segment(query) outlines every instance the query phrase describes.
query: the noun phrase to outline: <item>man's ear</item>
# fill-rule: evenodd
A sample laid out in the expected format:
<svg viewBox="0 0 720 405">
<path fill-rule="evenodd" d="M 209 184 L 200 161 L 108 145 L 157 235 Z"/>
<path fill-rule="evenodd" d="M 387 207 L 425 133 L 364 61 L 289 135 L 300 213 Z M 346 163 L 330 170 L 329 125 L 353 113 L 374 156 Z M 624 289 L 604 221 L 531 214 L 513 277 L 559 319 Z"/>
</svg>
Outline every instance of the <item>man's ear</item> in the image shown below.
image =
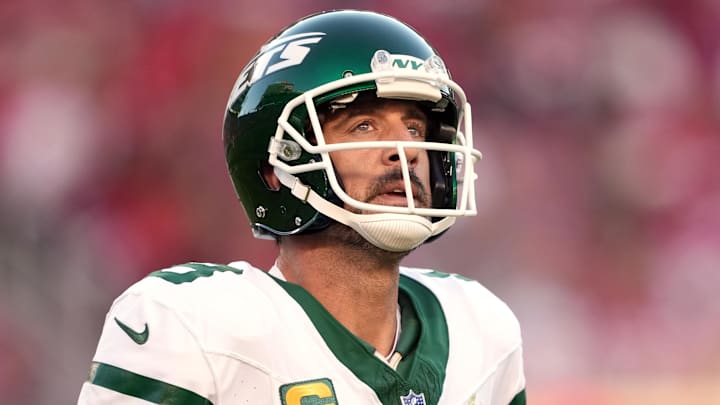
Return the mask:
<svg viewBox="0 0 720 405">
<path fill-rule="evenodd" d="M 261 172 L 262 178 L 265 184 L 268 189 L 274 191 L 278 191 L 281 185 L 280 181 L 273 171 L 273 166 L 269 164 L 270 163 L 266 161 L 262 163 Z"/>
</svg>

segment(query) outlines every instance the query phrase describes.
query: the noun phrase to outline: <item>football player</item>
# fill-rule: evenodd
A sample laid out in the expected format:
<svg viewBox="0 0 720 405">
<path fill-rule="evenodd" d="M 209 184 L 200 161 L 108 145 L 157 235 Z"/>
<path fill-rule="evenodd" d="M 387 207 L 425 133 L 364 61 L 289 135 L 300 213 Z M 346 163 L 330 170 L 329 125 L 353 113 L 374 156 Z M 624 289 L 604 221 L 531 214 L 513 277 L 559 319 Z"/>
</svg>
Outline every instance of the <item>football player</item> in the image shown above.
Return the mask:
<svg viewBox="0 0 720 405">
<path fill-rule="evenodd" d="M 264 44 L 240 74 L 226 106 L 223 137 L 230 176 L 256 237 L 277 240 L 280 254 L 269 273 L 242 261 L 229 264 L 187 263 L 151 273 L 116 299 L 107 316 L 88 380 L 82 387 L 79 404 L 256 404 L 517 405 L 526 403 L 520 328 L 510 308 L 477 282 L 459 275 L 401 266 L 401 261 L 410 251 L 440 236 L 460 217 L 475 215 L 474 164 L 482 156 L 473 146 L 470 104 L 433 47 L 411 27 L 391 17 L 370 12 L 342 10 L 316 14 L 297 21 Z"/>
</svg>

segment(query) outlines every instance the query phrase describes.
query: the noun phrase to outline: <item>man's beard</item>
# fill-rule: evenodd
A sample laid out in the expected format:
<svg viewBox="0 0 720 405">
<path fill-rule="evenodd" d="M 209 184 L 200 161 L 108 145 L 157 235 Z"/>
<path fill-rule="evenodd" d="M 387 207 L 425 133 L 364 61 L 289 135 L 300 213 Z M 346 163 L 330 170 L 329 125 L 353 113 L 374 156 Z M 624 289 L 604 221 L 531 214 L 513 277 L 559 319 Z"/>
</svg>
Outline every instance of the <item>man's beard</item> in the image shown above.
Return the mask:
<svg viewBox="0 0 720 405">
<path fill-rule="evenodd" d="M 400 168 L 397 168 L 388 172 L 376 180 L 369 189 L 362 201 L 369 203 L 375 198 L 381 195 L 384 191 L 388 183 L 397 182 L 403 182 L 404 178 Z M 409 172 L 409 180 L 411 184 L 416 190 L 417 207 L 426 208 L 430 206 L 430 197 L 425 187 L 419 177 L 415 173 L 412 169 Z M 359 211 L 355 210 L 351 207 L 347 207 L 345 208 L 355 213 L 360 213 Z"/>
<path fill-rule="evenodd" d="M 381 260 L 400 260 L 409 254 L 413 249 L 403 252 L 393 252 L 387 251 L 376 246 L 368 241 L 356 231 L 350 227 L 334 221 L 323 232 L 323 237 L 330 242 L 342 245 L 371 254 Z M 358 198 L 356 199 L 368 203 L 383 193 L 387 184 L 403 180 L 403 175 L 399 168 L 396 170 L 390 171 L 381 177 L 377 179 L 367 191 L 362 199 Z M 411 169 L 410 174 L 410 181 L 417 191 L 417 202 L 419 207 L 429 207 L 430 203 L 430 198 L 425 187 L 417 175 Z M 372 212 L 364 212 L 356 208 L 345 205 L 345 209 L 356 214 L 372 214 Z"/>
</svg>

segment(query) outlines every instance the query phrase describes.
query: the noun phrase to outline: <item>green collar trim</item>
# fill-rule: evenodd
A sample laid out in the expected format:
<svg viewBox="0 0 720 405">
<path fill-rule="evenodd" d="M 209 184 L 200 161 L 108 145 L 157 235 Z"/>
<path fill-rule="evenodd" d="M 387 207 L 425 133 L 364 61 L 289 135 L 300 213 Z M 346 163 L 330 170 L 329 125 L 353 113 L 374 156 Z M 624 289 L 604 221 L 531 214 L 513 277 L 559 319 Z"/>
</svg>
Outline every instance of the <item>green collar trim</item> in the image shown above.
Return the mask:
<svg viewBox="0 0 720 405">
<path fill-rule="evenodd" d="M 411 300 L 402 288 L 399 292 L 399 302 L 401 313 L 401 332 L 396 346 L 395 351 L 400 353 L 405 358 L 413 352 L 417 343 L 420 333 L 420 321 Z"/>
<path fill-rule="evenodd" d="M 430 405 L 438 403 L 442 391 L 449 350 L 448 334 L 446 320 L 439 302 L 429 289 L 411 278 L 400 275 L 400 302 L 402 313 L 402 331 L 399 338 L 397 351 L 403 353 L 403 359 L 398 366 L 398 371 L 394 370 L 374 355 L 374 348 L 354 335 L 335 319 L 310 293 L 300 286 L 272 277 L 303 309 L 336 358 L 348 368 L 359 379 L 374 390 L 383 404 L 398 404 L 401 396 L 406 396 L 411 391 L 424 394 L 426 404 Z"/>
</svg>

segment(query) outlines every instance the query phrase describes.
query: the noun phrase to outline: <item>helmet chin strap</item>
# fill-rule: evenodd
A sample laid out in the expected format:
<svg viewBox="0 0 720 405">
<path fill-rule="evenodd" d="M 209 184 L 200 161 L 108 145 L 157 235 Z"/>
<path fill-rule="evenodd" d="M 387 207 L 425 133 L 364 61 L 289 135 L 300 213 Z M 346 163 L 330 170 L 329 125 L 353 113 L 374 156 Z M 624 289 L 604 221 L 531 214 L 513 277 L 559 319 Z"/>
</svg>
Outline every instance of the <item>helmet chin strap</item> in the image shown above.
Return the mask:
<svg viewBox="0 0 720 405">
<path fill-rule="evenodd" d="M 369 242 L 381 249 L 392 252 L 407 252 L 419 246 L 429 238 L 442 232 L 452 225 L 455 221 L 455 217 L 447 217 L 434 223 L 420 215 L 387 213 L 367 214 L 359 214 L 353 213 L 328 201 L 320 196 L 308 186 L 304 184 L 296 177 L 275 167 L 274 171 L 281 183 L 290 189 L 293 195 L 303 201 L 308 203 L 319 212 L 353 229 Z"/>
</svg>

